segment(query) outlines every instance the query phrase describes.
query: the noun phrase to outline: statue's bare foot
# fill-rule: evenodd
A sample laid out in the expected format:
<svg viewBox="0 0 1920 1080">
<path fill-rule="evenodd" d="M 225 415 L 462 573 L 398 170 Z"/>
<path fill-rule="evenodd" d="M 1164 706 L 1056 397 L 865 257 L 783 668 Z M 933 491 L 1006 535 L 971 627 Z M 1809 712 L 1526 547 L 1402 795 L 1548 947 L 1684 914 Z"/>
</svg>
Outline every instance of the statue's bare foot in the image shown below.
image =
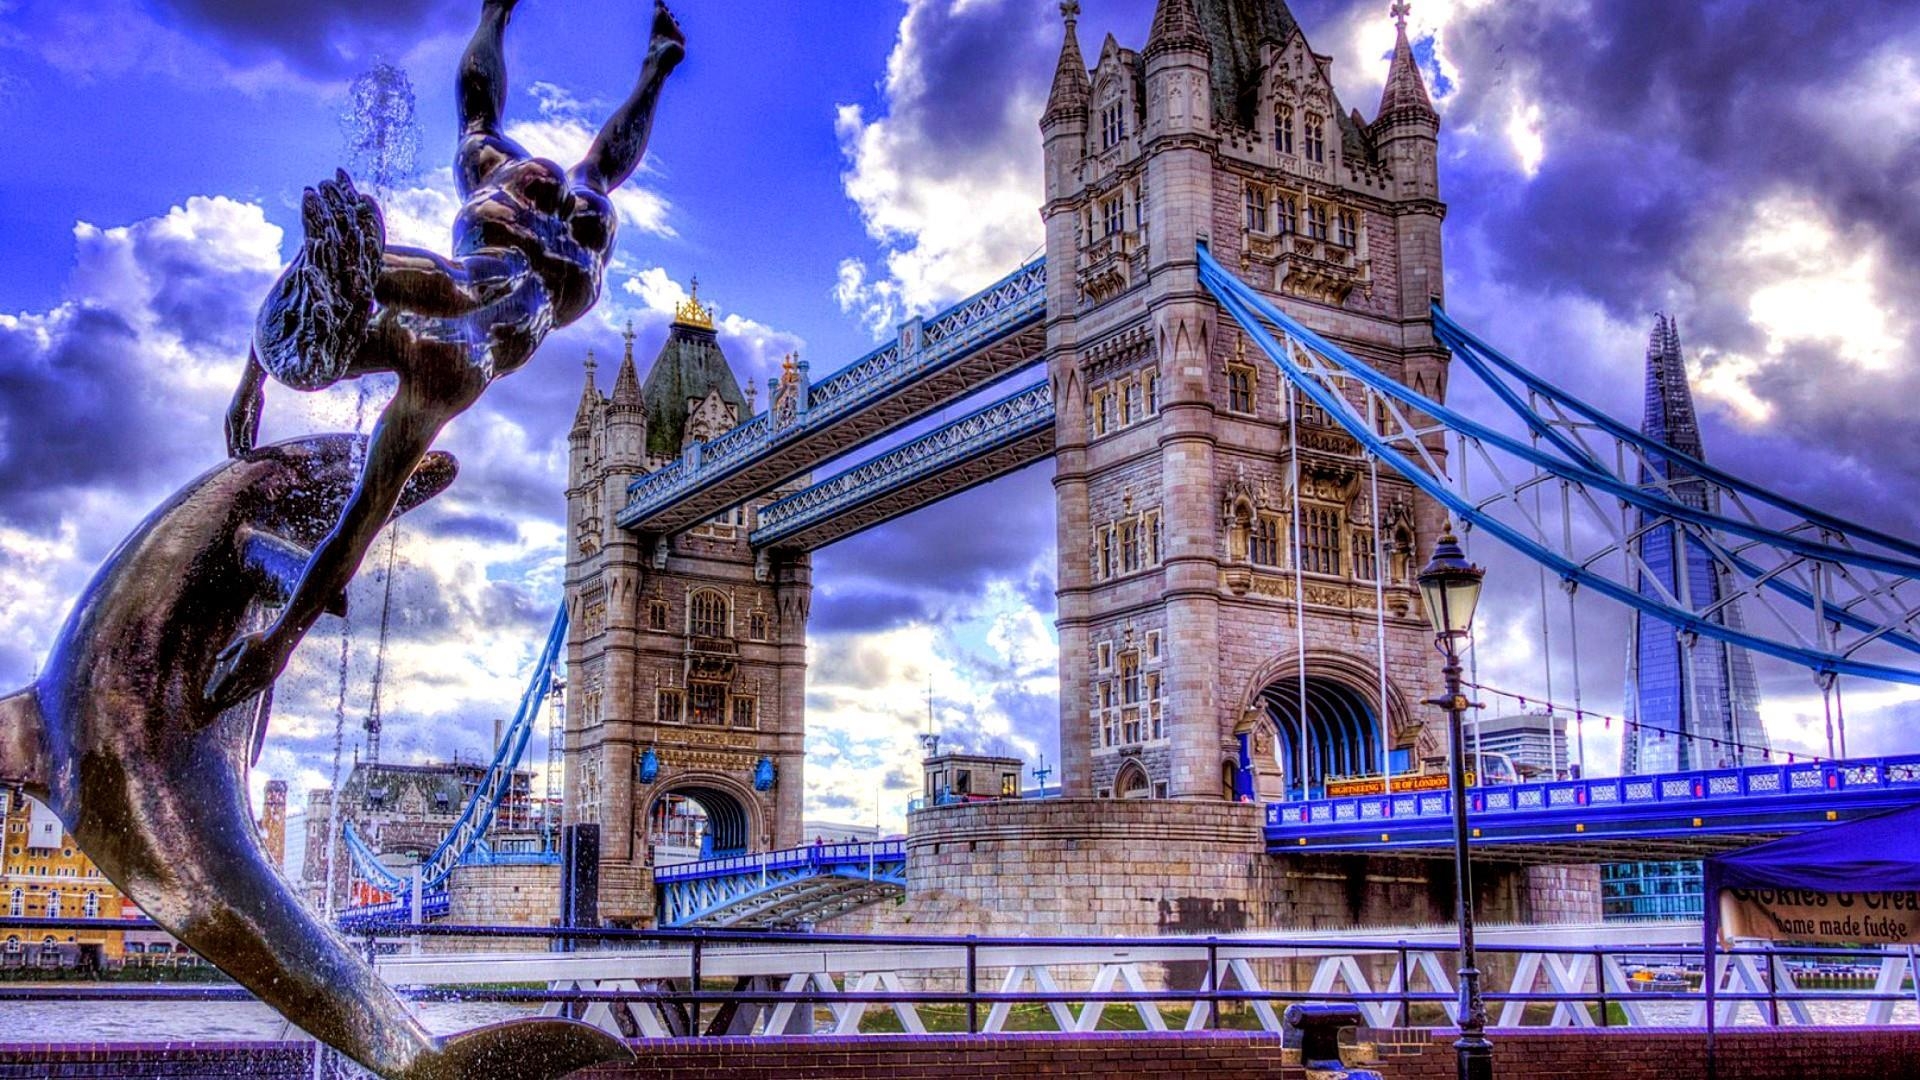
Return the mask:
<svg viewBox="0 0 1920 1080">
<path fill-rule="evenodd" d="M 261 314 L 258 338 L 261 363 L 283 382 L 298 389 L 318 389 L 342 378 L 368 333 L 374 309 L 374 290 L 384 254 L 384 223 L 373 199 L 358 192 L 345 172 L 338 172 L 335 179 L 306 190 L 301 206 L 305 241 Z"/>
<path fill-rule="evenodd" d="M 248 634 L 237 639 L 219 653 L 205 689 L 205 696 L 210 703 L 221 709 L 229 708 L 269 688 L 280 673 L 285 661 L 261 634 Z"/>
<path fill-rule="evenodd" d="M 669 65 L 676 63 L 685 56 L 685 39 L 683 31 L 663 0 L 655 0 L 655 18 L 652 26 L 649 56 Z"/>
</svg>

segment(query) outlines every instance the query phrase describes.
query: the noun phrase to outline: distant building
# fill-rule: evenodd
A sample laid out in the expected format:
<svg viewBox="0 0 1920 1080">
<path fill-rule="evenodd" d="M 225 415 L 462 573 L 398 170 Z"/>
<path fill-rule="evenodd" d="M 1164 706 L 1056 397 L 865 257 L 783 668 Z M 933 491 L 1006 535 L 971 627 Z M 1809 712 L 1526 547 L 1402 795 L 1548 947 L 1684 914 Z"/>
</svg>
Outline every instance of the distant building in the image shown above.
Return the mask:
<svg viewBox="0 0 1920 1080">
<path fill-rule="evenodd" d="M 923 760 L 923 797 L 925 805 L 1004 798 L 1022 797 L 1022 771 L 1025 763 L 1019 758 L 959 752 L 932 755 Z"/>
<path fill-rule="evenodd" d="M 1470 722 L 1465 732 L 1470 763 L 1475 753 L 1502 754 L 1512 761 L 1521 779 L 1554 778 L 1568 773 L 1569 760 L 1566 717 L 1544 712 L 1533 712 Z"/>
<path fill-rule="evenodd" d="M 284 869 L 286 864 L 287 807 L 288 786 L 285 780 L 268 781 L 265 789 L 262 816 L 258 823 L 265 851 L 276 868 Z"/>
<path fill-rule="evenodd" d="M 861 825 L 807 818 L 803 823 L 803 833 L 808 842 L 841 843 L 865 843 L 880 839 L 880 829 L 874 824 Z"/>
<path fill-rule="evenodd" d="M 1704 912 L 1702 863 L 1696 861 L 1636 862 L 1608 864 L 1602 867 L 1602 907 L 1604 920 L 1613 921 L 1652 919 L 1699 920 Z"/>
<path fill-rule="evenodd" d="M 353 764 L 338 801 L 337 822 L 342 834 L 350 822 L 388 869 L 404 876 L 439 845 L 455 823 L 487 773 L 486 761 L 406 765 L 360 761 Z M 322 908 L 327 898 L 329 878 L 335 908 L 353 904 L 356 888 L 364 895 L 367 886 L 353 873 L 351 858 L 337 836 L 331 848 L 332 868 L 328 873 L 328 825 L 335 817 L 334 792 L 323 788 L 309 792 L 301 880 L 308 902 Z M 496 850 L 540 850 L 543 840 L 539 830 L 541 819 L 531 796 L 532 771 L 516 770 L 486 838 Z"/>
</svg>

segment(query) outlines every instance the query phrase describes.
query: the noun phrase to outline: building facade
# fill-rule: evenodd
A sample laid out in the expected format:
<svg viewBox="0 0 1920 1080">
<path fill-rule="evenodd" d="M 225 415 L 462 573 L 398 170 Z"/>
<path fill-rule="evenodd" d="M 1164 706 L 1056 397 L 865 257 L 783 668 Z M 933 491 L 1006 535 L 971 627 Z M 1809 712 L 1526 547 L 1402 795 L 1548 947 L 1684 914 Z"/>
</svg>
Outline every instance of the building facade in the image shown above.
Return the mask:
<svg viewBox="0 0 1920 1080">
<path fill-rule="evenodd" d="M 1442 523 L 1438 509 L 1391 473 L 1375 477 L 1356 442 L 1316 408 L 1290 401 L 1278 375 L 1198 284 L 1196 250 L 1202 244 L 1256 289 L 1348 351 L 1430 395 L 1442 396 L 1448 355 L 1432 338 L 1429 305 L 1443 298 L 1437 154 L 1439 125 L 1402 24 L 1383 98 L 1371 122 L 1342 106 L 1333 90 L 1330 57 L 1316 53 L 1282 0 L 1161 0 L 1140 52 L 1107 38 L 1090 70 L 1079 48 L 1073 2 L 1044 120 L 1049 373 L 1055 398 L 1063 792 L 1066 796 L 1273 800 L 1320 790 L 1327 780 L 1379 773 L 1394 753 L 1409 764 L 1438 762 L 1443 753 L 1415 704 L 1438 682 L 1438 664 L 1412 576 Z"/>
<path fill-rule="evenodd" d="M 1482 770 L 1481 782 L 1513 782 L 1517 780 L 1551 779 L 1568 775 L 1570 763 L 1566 718 L 1550 712 L 1532 712 L 1470 721 L 1464 732 L 1469 754 L 1500 754 L 1509 759 L 1517 773 L 1517 777 L 1501 777 L 1489 770 Z M 1474 769 L 1478 764 L 1470 757 L 1469 769 Z"/>
<path fill-rule="evenodd" d="M 1680 633 L 1674 626 L 1636 611 L 1632 613 L 1625 699 L 1630 721 L 1623 736 L 1621 772 L 1628 775 L 1758 764 L 1766 760 L 1771 746 L 1758 714 L 1758 694 L 1749 653 L 1715 639 Z M 1690 596 L 1693 608 L 1736 628 L 1743 624 L 1738 602 L 1717 609 L 1724 588 L 1708 553 L 1667 525 L 1649 526 L 1642 514 L 1636 551 L 1644 567 L 1636 576 L 1642 594 Z M 1660 314 L 1651 333 L 1646 358 L 1644 434 L 1698 461 L 1705 457 L 1675 319 Z M 1659 488 L 1678 502 L 1709 511 L 1707 485 L 1680 465 L 1658 461 L 1642 468 L 1640 483 Z"/>
<path fill-rule="evenodd" d="M 709 855 L 790 846 L 801 842 L 806 628 L 811 597 L 810 564 L 806 556 L 753 552 L 747 540 L 759 509 L 785 492 L 775 492 L 678 534 L 646 540 L 614 523 L 631 482 L 750 417 L 753 408 L 718 343 L 711 310 L 695 296 L 679 309 L 643 384 L 638 375 L 631 328 L 611 395 L 600 393 L 591 364 L 569 442 L 567 601 L 570 613 L 565 744 L 566 821 L 600 826 L 600 916 L 612 925 L 643 925 L 653 917 L 652 849 L 659 844 L 679 851 L 692 836 Z M 773 406 L 800 386 L 803 370 L 790 358 L 785 374 L 768 387 Z"/>
</svg>

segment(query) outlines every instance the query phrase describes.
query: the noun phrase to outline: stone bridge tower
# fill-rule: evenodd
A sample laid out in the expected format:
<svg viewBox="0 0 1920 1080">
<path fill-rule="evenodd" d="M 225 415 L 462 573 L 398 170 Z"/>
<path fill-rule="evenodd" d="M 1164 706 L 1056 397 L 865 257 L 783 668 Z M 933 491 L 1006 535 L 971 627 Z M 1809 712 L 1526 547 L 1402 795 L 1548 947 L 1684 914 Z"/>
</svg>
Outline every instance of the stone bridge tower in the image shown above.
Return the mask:
<svg viewBox="0 0 1920 1080">
<path fill-rule="evenodd" d="M 695 294 L 678 312 L 643 385 L 636 372 L 631 328 L 611 397 L 596 389 L 592 359 L 569 444 L 567 600 L 569 611 L 565 802 L 567 823 L 592 822 L 601 825 L 600 913 L 610 924 L 648 925 L 654 913 L 652 865 L 661 860 L 793 846 L 801 841 L 806 627 L 812 592 L 806 555 L 756 557 L 747 541 L 756 513 L 773 494 L 675 535 L 642 538 L 614 521 L 633 480 L 676 459 L 689 444 L 712 438 L 748 418 L 752 408 L 718 344 L 711 312 Z"/>
<path fill-rule="evenodd" d="M 1390 472 L 1373 481 L 1358 444 L 1309 403 L 1290 424 L 1286 387 L 1197 282 L 1197 244 L 1328 339 L 1427 393 L 1442 394 L 1447 358 L 1430 333 L 1429 303 L 1443 296 L 1436 144 L 1439 126 L 1402 24 L 1383 98 L 1373 120 L 1343 109 L 1331 86 L 1331 58 L 1316 53 L 1282 0 L 1160 0 L 1141 52 L 1107 38 L 1089 71 L 1076 37 L 1077 2 L 1062 4 L 1067 30 L 1042 127 L 1045 155 L 1049 370 L 1058 406 L 1057 473 L 1063 782 L 1067 796 L 1269 801 L 1346 776 L 1403 770 L 1443 754 L 1415 705 L 1439 679 L 1413 576 L 1439 525 L 1439 511 Z M 1304 623 L 1304 681 L 1297 635 Z"/>
</svg>

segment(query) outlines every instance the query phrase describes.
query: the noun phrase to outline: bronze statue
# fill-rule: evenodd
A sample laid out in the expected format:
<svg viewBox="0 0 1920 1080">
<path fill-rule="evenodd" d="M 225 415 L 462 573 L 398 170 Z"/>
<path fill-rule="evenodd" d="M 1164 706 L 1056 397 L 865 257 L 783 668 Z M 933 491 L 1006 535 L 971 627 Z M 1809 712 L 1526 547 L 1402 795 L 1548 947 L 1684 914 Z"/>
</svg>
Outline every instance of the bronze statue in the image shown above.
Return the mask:
<svg viewBox="0 0 1920 1080">
<path fill-rule="evenodd" d="M 345 589 L 394 504 L 401 486 L 446 423 L 475 403 L 493 380 L 523 367 L 550 330 L 581 318 L 596 302 L 614 242 L 616 216 L 609 196 L 641 163 L 662 83 L 684 56 L 684 35 L 664 4 L 656 2 L 650 45 L 635 89 L 604 126 L 584 159 L 570 170 L 532 156 L 504 135 L 500 124 L 507 92 L 501 38 L 517 0 L 483 0 L 480 22 L 465 52 L 458 80 L 461 136 L 454 173 L 465 202 L 453 226 L 454 258 L 385 244 L 380 210 L 342 174 L 304 195 L 304 243 L 259 312 L 252 354 L 226 420 L 229 453 L 243 456 L 255 442 L 266 374 L 295 389 L 311 390 L 370 373 L 395 372 L 400 385 L 375 427 L 362 477 L 334 528 L 319 544 L 278 619 L 262 633 L 240 637 L 222 655 L 204 691 L 218 705 L 233 705 L 269 687 L 304 634 Z"/>
<path fill-rule="evenodd" d="M 219 651 L 258 607 L 282 603 L 307 560 L 308 546 L 324 539 L 351 495 L 365 439 L 328 434 L 266 447 L 210 470 L 152 513 L 103 565 L 76 603 L 34 686 L 0 699 L 0 782 L 19 784 L 51 807 L 95 864 L 157 923 L 306 1030 L 384 1077 L 557 1076 L 594 1062 L 632 1059 L 623 1042 L 589 1024 L 534 1018 L 442 1039 L 429 1035 L 348 943 L 320 922 L 291 891 L 261 849 L 246 783 L 266 712 L 260 699 L 222 710 L 200 692 Z M 456 468 L 450 455 L 434 451 L 404 478 L 393 500 L 399 513 L 420 505 L 451 483 Z"/>
</svg>

